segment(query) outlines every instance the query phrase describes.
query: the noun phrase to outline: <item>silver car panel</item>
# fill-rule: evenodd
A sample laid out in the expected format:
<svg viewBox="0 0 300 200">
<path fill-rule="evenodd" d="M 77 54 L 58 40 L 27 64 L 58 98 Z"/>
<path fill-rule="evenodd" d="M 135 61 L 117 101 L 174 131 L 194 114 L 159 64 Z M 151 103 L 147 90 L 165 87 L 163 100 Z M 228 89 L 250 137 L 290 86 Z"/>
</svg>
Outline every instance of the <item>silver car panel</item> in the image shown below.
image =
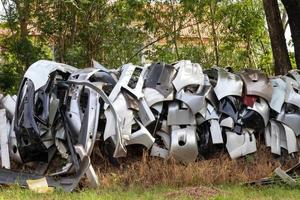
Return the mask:
<svg viewBox="0 0 300 200">
<path fill-rule="evenodd" d="M 205 97 L 194 94 L 184 91 L 184 89 L 183 89 L 176 93 L 176 99 L 177 99 L 185 103 L 190 108 L 193 113 L 194 114 L 195 114 L 201 110 L 206 105 L 205 102 Z"/>
<path fill-rule="evenodd" d="M 167 124 L 170 125 L 188 125 L 188 124 L 192 125 L 196 124 L 195 117 L 190 109 L 180 109 L 179 105 L 180 104 L 176 102 L 172 102 L 170 103 L 169 103 L 167 120 Z"/>
<path fill-rule="evenodd" d="M 160 103 L 157 103 L 151 106 L 151 108 L 152 108 L 158 112 L 159 113 L 161 113 L 163 108 L 163 102 L 158 102 Z"/>
<path fill-rule="evenodd" d="M 219 100 L 227 96 L 240 96 L 242 95 L 243 83 L 240 77 L 235 74 L 228 72 L 221 68 L 218 68 L 218 78 L 216 86 L 214 88 L 215 93 L 217 97 Z"/>
<path fill-rule="evenodd" d="M 155 89 L 151 88 L 144 88 L 143 93 L 144 93 L 144 97 L 147 103 L 150 107 L 155 104 L 163 101 L 169 101 L 173 100 L 174 96 L 174 95 L 175 94 L 171 93 L 165 98 L 160 92 Z"/>
<path fill-rule="evenodd" d="M 285 142 L 284 140 L 280 140 L 282 139 L 282 135 L 284 135 L 284 130 L 281 124 L 275 121 L 271 120 L 270 121 L 270 125 L 271 143 L 271 153 L 279 155 L 281 155 L 281 147 L 283 147 L 285 146 Z"/>
<path fill-rule="evenodd" d="M 8 95 L 6 96 L 1 99 L 1 103 L 2 105 L 6 110 L 8 115 L 7 114 L 7 118 L 8 116 L 10 120 L 12 120 L 13 117 L 15 112 L 16 101 L 12 96 Z"/>
<path fill-rule="evenodd" d="M 209 78 L 207 74 L 203 74 L 204 76 L 204 78 L 203 85 L 199 85 L 198 89 L 197 90 L 196 94 L 202 96 L 208 96 L 208 95 L 211 91 L 212 90 L 212 86 L 210 82 Z"/>
<path fill-rule="evenodd" d="M 142 123 L 137 120 L 136 121 L 140 128 L 138 131 L 134 132 L 133 133 L 129 135 L 129 137 L 126 142 L 126 145 L 135 144 L 139 144 L 143 145 L 148 149 L 150 149 L 153 144 L 155 140 L 155 139 L 145 127 L 144 127 Z"/>
<path fill-rule="evenodd" d="M 269 120 L 269 116 L 270 112 L 268 103 L 263 98 L 259 98 L 260 102 L 256 101 L 252 107 L 249 107 L 248 105 L 248 109 L 253 110 L 260 114 L 264 121 L 265 126 L 267 126 Z"/>
<path fill-rule="evenodd" d="M 79 136 L 79 143 L 81 143 L 85 149 L 86 153 L 90 156 L 92 152 L 96 139 L 98 125 L 99 117 L 100 105 L 99 101 L 100 95 L 95 91 L 89 88 L 85 88 L 88 92 L 88 101 L 86 110 L 82 121 L 85 126 L 81 126 L 81 128 Z"/>
<path fill-rule="evenodd" d="M 144 83 L 144 76 L 146 72 L 147 68 L 148 67 L 143 67 L 135 66 L 135 69 L 139 69 L 141 70 L 141 74 L 140 72 L 139 77 L 136 83 L 134 88 L 130 88 L 132 87 L 128 86 L 128 83 L 123 85 L 122 84 L 122 88 L 126 89 L 128 91 L 138 99 L 142 98 L 145 95 L 142 92 L 143 87 Z M 134 74 L 133 72 L 132 77 Z"/>
<path fill-rule="evenodd" d="M 240 75 L 243 81 L 244 85 L 244 93 L 245 95 L 249 95 L 258 96 L 263 98 L 269 102 L 270 100 L 271 102 L 272 94 L 272 86 L 266 74 L 259 70 L 255 69 L 245 69 L 238 75 Z"/>
<path fill-rule="evenodd" d="M 87 80 L 94 74 L 99 71 L 99 69 L 91 68 L 83 68 L 85 69 L 80 69 L 70 75 L 69 80 Z"/>
<path fill-rule="evenodd" d="M 215 109 L 211 104 L 207 103 L 207 109 L 205 117 L 205 120 L 218 119 L 219 119 L 219 115 L 217 113 Z"/>
<path fill-rule="evenodd" d="M 1 133 L 0 137 L 1 157 L 1 164 L 2 168 L 10 169 L 11 166 L 10 163 L 9 149 L 8 142 L 9 138 L 10 126 L 9 122 L 7 121 L 6 114 L 6 110 L 4 109 L 0 109 L 0 127 Z"/>
<path fill-rule="evenodd" d="M 144 83 L 143 74 L 145 73 L 146 69 L 147 68 L 141 68 L 141 67 L 130 64 L 127 64 L 122 66 L 122 72 L 120 77 L 117 83 L 114 87 L 112 91 L 109 96 L 110 101 L 115 101 L 115 100 L 120 92 L 121 92 L 121 88 L 125 88 L 127 90 L 138 99 L 139 99 L 144 96 L 143 95 L 142 92 L 142 88 Z M 138 80 L 135 88 L 130 88 L 128 85 L 128 84 L 134 73 L 136 69 L 136 68 L 140 68 L 142 70 L 141 75 Z M 104 108 L 107 108 L 107 104 L 106 107 Z"/>
<path fill-rule="evenodd" d="M 289 113 L 285 112 L 284 106 L 282 110 L 277 116 L 276 119 L 277 120 L 283 123 L 288 126 L 295 132 L 296 136 L 299 136 L 300 134 L 300 111 L 298 111 L 294 113 Z"/>
<path fill-rule="evenodd" d="M 91 88 L 97 92 L 98 92 L 103 101 L 108 105 L 112 115 L 115 120 L 111 123 L 114 123 L 115 127 L 110 130 L 114 132 L 114 139 L 116 146 L 114 153 L 114 157 L 119 157 L 126 156 L 127 151 L 126 150 L 123 143 L 122 139 L 120 125 L 119 127 L 120 121 L 116 111 L 113 104 L 102 90 L 94 84 L 89 82 L 81 81 L 67 81 L 67 83 L 71 84 L 84 85 Z"/>
<path fill-rule="evenodd" d="M 220 126 L 223 127 L 231 128 L 231 130 L 234 126 L 234 122 L 232 118 L 230 117 L 228 117 L 224 119 L 220 122 Z"/>
<path fill-rule="evenodd" d="M 298 91 L 299 87 L 299 83 L 294 79 L 290 77 L 285 75 L 285 76 L 280 77 L 289 85 L 293 87 L 291 88 L 297 89 Z"/>
<path fill-rule="evenodd" d="M 162 131 L 157 131 L 157 132 L 156 134 L 160 136 L 162 141 L 163 141 L 164 144 L 167 150 L 168 149 L 169 151 L 171 144 L 171 140 L 170 135 Z"/>
<path fill-rule="evenodd" d="M 298 150 L 298 145 L 296 136 L 293 130 L 289 127 L 283 124 L 282 124 L 285 131 L 286 140 L 287 144 L 287 149 L 289 154 L 293 153 L 298 152 L 299 148 Z"/>
<path fill-rule="evenodd" d="M 160 147 L 155 143 L 154 143 L 151 149 L 150 155 L 156 157 L 160 157 L 164 159 L 167 159 L 169 156 L 169 151 L 165 149 Z"/>
<path fill-rule="evenodd" d="M 91 186 L 95 188 L 99 186 L 100 185 L 99 182 L 98 176 L 97 176 L 93 167 L 91 163 L 90 163 L 88 168 L 85 173 L 87 177 L 91 184 Z M 79 156 L 81 160 L 86 156 L 88 156 L 88 154 L 85 150 L 85 148 L 81 145 L 75 145 L 75 150 L 76 152 Z"/>
<path fill-rule="evenodd" d="M 294 78 L 297 82 L 299 85 L 300 83 L 300 76 L 299 71 L 300 73 L 299 69 L 295 69 L 291 70 L 287 73 Z"/>
<path fill-rule="evenodd" d="M 117 83 L 114 87 L 112 91 L 109 96 L 110 101 L 113 102 L 114 102 L 117 97 L 121 91 L 122 86 L 124 86 L 128 84 L 130 79 L 133 74 L 136 67 L 134 67 L 136 66 L 131 64 L 127 64 L 122 66 L 122 72 L 119 79 Z M 105 109 L 109 106 L 107 105 L 106 105 Z"/>
<path fill-rule="evenodd" d="M 189 85 L 203 85 L 204 83 L 204 75 L 202 71 L 202 69 L 200 65 L 196 63 L 190 63 L 192 62 L 187 60 L 183 60 L 181 61 L 180 61 L 176 64 L 174 66 L 178 71 L 176 76 L 172 82 L 177 92 Z"/>
<path fill-rule="evenodd" d="M 119 122 L 120 134 L 123 135 L 130 135 L 131 133 L 132 125 L 134 124 L 134 120 L 133 111 L 127 108 L 127 106 L 126 101 L 122 93 L 120 93 L 112 104 L 116 113 L 117 117 L 117 119 L 120 123 Z M 113 136 L 114 139 L 116 134 L 115 129 L 111 128 L 116 125 L 115 124 L 116 119 L 112 112 L 110 107 L 104 111 L 106 118 L 107 122 L 105 127 L 104 134 L 104 140 L 108 139 L 108 138 Z"/>
<path fill-rule="evenodd" d="M 69 72 L 71 73 L 77 71 L 77 69 L 71 66 L 65 64 L 53 62 L 54 61 L 41 60 L 36 62 L 29 67 L 24 75 L 24 77 L 29 79 L 33 82 L 35 90 L 37 90 L 46 84 L 49 78 L 49 74 L 57 70 L 64 72 Z"/>
<path fill-rule="evenodd" d="M 264 132 L 265 144 L 267 147 L 271 147 L 271 129 L 270 131 L 271 127 L 270 123 L 265 127 Z"/>
<path fill-rule="evenodd" d="M 214 144 L 221 144 L 223 143 L 223 139 L 221 130 L 219 122 L 216 120 L 211 120 L 209 121 L 210 123 L 210 131 L 213 145 Z"/>
<path fill-rule="evenodd" d="M 198 155 L 198 147 L 196 135 L 196 127 L 194 126 L 188 126 L 185 128 L 172 129 L 171 137 L 171 141 L 170 156 L 174 157 L 176 160 L 187 163 L 195 161 Z"/>
<path fill-rule="evenodd" d="M 280 113 L 282 107 L 285 100 L 285 96 L 287 85 L 282 79 L 278 78 L 274 79 L 270 79 L 270 81 L 272 85 L 273 89 L 272 98 L 270 102 L 269 103 L 270 107 L 278 113 Z"/>
<path fill-rule="evenodd" d="M 161 131 L 165 132 L 166 133 L 170 133 L 170 126 L 168 126 L 167 120 L 163 120 L 162 123 L 161 127 Z"/>
<path fill-rule="evenodd" d="M 228 131 L 226 132 L 227 140 L 226 147 L 229 154 L 232 159 L 235 159 L 242 156 L 256 152 L 257 148 L 256 145 L 256 141 L 255 137 L 249 130 L 245 129 L 243 130 L 243 134 L 239 135 L 234 132 Z"/>
<path fill-rule="evenodd" d="M 143 98 L 139 100 L 139 113 L 138 111 L 139 118 L 140 118 L 143 125 L 147 126 L 153 122 L 155 121 L 155 117 L 152 112 L 150 108 L 144 98 Z"/>
<path fill-rule="evenodd" d="M 288 103 L 292 104 L 298 107 L 299 109 L 300 107 L 300 94 L 297 93 L 291 85 L 292 84 L 287 84 L 286 96 L 285 97 L 285 102 Z"/>
<path fill-rule="evenodd" d="M 82 122 L 83 114 L 80 110 L 80 94 L 82 90 L 82 86 L 71 86 L 70 91 L 71 98 L 69 106 L 69 110 L 66 113 L 66 119 L 68 122 L 69 126 L 73 133 L 74 133 L 77 135 L 79 134 Z"/>
</svg>

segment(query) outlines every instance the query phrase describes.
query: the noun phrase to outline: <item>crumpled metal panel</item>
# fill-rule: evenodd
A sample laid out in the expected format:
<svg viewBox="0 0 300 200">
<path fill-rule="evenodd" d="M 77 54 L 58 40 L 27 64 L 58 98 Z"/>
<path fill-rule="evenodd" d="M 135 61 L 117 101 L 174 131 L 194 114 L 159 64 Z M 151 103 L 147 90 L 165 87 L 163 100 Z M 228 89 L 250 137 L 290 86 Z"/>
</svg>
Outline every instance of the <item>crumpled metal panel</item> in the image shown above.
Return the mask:
<svg viewBox="0 0 300 200">
<path fill-rule="evenodd" d="M 195 114 L 201 110 L 202 108 L 206 106 L 205 101 L 205 97 L 203 96 L 193 94 L 188 92 L 189 91 L 180 90 L 176 95 L 176 99 L 177 99 L 185 103 L 191 110 L 193 114 Z"/>
<path fill-rule="evenodd" d="M 210 122 L 210 131 L 213 144 L 221 144 L 223 143 L 223 139 L 221 130 L 220 125 L 217 120 L 212 120 L 208 121 Z"/>
<path fill-rule="evenodd" d="M 88 91 L 88 100 L 86 109 L 82 121 L 83 125 L 81 127 L 79 135 L 78 141 L 84 148 L 88 156 L 89 155 L 90 156 L 92 152 L 96 139 L 97 134 L 97 130 L 99 119 L 99 114 L 100 106 L 99 101 L 100 95 L 96 92 L 91 89 L 88 88 L 84 89 Z"/>
<path fill-rule="evenodd" d="M 151 149 L 150 155 L 156 157 L 160 157 L 164 159 L 167 159 L 169 156 L 169 151 L 166 149 L 160 147 L 155 143 L 154 143 Z"/>
<path fill-rule="evenodd" d="M 126 145 L 135 144 L 139 144 L 143 145 L 147 148 L 150 149 L 153 144 L 155 140 L 155 139 L 150 133 L 143 125 L 142 123 L 136 120 L 136 121 L 140 128 L 138 131 L 131 133 L 133 134 L 127 135 L 123 135 L 123 137 L 126 141 Z"/>
<path fill-rule="evenodd" d="M 300 78 L 299 69 L 292 69 L 294 70 L 290 70 L 287 75 L 293 78 L 298 84 L 299 86 L 300 84 Z"/>
<path fill-rule="evenodd" d="M 294 110 L 292 106 L 288 105 L 285 105 L 282 110 L 275 119 L 287 125 L 288 126 L 295 132 L 296 136 L 299 136 L 300 134 L 300 110 Z M 289 107 L 291 107 L 291 110 L 289 110 Z"/>
<path fill-rule="evenodd" d="M 205 116 L 205 120 L 218 119 L 219 119 L 219 117 L 215 109 L 212 105 L 208 103 L 207 106 L 207 111 Z"/>
<path fill-rule="evenodd" d="M 174 66 L 178 71 L 176 76 L 172 82 L 177 92 L 178 92 L 184 88 L 185 87 L 191 85 L 204 85 L 204 73 L 203 75 L 202 69 L 200 65 L 196 63 L 191 63 L 191 61 L 186 60 L 182 60 L 175 64 Z"/>
<path fill-rule="evenodd" d="M 217 68 L 218 76 L 217 83 L 215 87 L 214 88 L 215 93 L 219 101 L 220 100 L 227 96 L 240 96 L 242 95 L 243 83 L 240 77 L 232 73 L 228 72 L 221 68 Z"/>
<path fill-rule="evenodd" d="M 165 98 L 169 96 L 173 91 L 173 88 L 172 81 L 175 74 L 175 68 L 171 65 L 170 65 L 163 63 L 156 63 L 149 66 L 148 70 L 145 75 L 145 87 L 147 87 L 155 89 L 161 93 Z"/>
<path fill-rule="evenodd" d="M 127 108 L 126 101 L 123 95 L 122 96 L 121 92 L 112 104 L 117 114 L 118 119 L 121 133 L 121 135 L 130 135 L 131 133 L 132 126 L 134 122 L 134 118 L 133 111 Z M 111 114 L 110 108 L 109 108 L 104 111 L 107 120 L 107 124 L 105 128 L 104 135 L 104 140 L 109 139 L 107 138 L 112 137 L 114 138 L 116 134 L 113 127 L 115 126 L 115 122 L 116 120 L 112 113 Z"/>
<path fill-rule="evenodd" d="M 298 152 L 299 149 L 296 136 L 293 130 L 289 127 L 283 124 L 282 124 L 284 128 L 285 132 L 286 139 L 287 145 L 287 149 L 289 154 L 293 153 Z"/>
<path fill-rule="evenodd" d="M 256 101 L 253 106 L 254 107 L 248 107 L 248 109 L 253 110 L 260 114 L 264 121 L 265 126 L 267 126 L 269 119 L 269 113 L 270 115 L 269 110 L 270 112 L 268 104 L 263 98 L 260 98 L 259 101 Z"/>
<path fill-rule="evenodd" d="M 172 127 L 171 140 L 170 156 L 174 157 L 177 160 L 183 162 L 190 162 L 195 161 L 198 155 L 198 148 L 196 136 L 196 127 L 194 126 L 188 126 L 185 128 Z"/>
<path fill-rule="evenodd" d="M 167 150 L 168 149 L 169 151 L 171 144 L 171 140 L 170 135 L 162 131 L 158 131 L 156 134 L 160 136 L 162 141 L 163 141 L 164 144 Z"/>
<path fill-rule="evenodd" d="M 6 96 L 1 99 L 1 103 L 4 108 L 5 108 L 8 113 L 8 117 L 11 119 L 13 118 L 15 111 L 16 101 L 12 96 L 8 95 Z"/>
<path fill-rule="evenodd" d="M 136 84 L 135 87 L 131 88 L 129 87 L 130 82 L 134 76 L 137 68 L 140 74 L 141 75 L 143 75 L 143 72 L 144 74 L 146 70 L 141 69 L 139 66 L 136 66 L 132 64 L 127 64 L 122 66 L 122 72 L 120 77 L 117 83 L 114 87 L 109 96 L 110 101 L 115 101 L 115 100 L 121 91 L 122 88 L 124 88 L 130 92 L 131 94 L 135 95 L 137 99 L 143 97 L 142 90 L 143 85 L 144 83 L 143 76 L 140 76 L 139 77 L 138 79 Z"/>
<path fill-rule="evenodd" d="M 46 60 L 40 60 L 31 65 L 27 70 L 24 75 L 24 78 L 28 78 L 29 79 L 33 82 L 35 90 L 37 90 L 39 89 L 46 84 L 49 78 L 49 74 L 51 74 L 53 72 L 58 70 L 59 71 L 67 73 L 67 72 L 70 73 L 77 71 L 77 68 L 64 64 Z"/>
<path fill-rule="evenodd" d="M 278 113 L 280 113 L 282 107 L 285 100 L 285 96 L 287 87 L 286 81 L 285 83 L 282 79 L 278 78 L 275 78 L 277 79 L 270 79 L 271 85 L 272 83 L 273 91 L 271 101 L 269 101 L 269 103 L 270 107 Z"/>
<path fill-rule="evenodd" d="M 9 148 L 8 144 L 10 128 L 11 128 L 9 123 L 7 121 L 6 114 L 6 110 L 4 109 L 0 109 L 0 127 L 1 133 L 0 138 L 1 156 L 1 164 L 2 168 L 10 169 L 11 165 L 10 166 Z"/>
<path fill-rule="evenodd" d="M 147 103 L 150 107 L 155 104 L 163 101 L 169 101 L 173 100 L 174 96 L 173 93 L 171 93 L 166 97 L 163 96 L 160 92 L 155 89 L 151 88 L 144 88 L 143 93 L 144 93 L 144 97 Z"/>
<path fill-rule="evenodd" d="M 281 155 L 281 147 L 286 148 L 286 141 L 284 137 L 284 131 L 283 126 L 279 123 L 275 121 L 271 120 L 270 121 L 269 128 L 270 140 L 271 152 L 274 154 Z"/>
<path fill-rule="evenodd" d="M 245 89 L 245 94 L 248 95 L 255 95 L 263 98 L 269 102 L 271 101 L 272 97 L 272 93 L 273 89 L 271 84 L 269 80 L 266 75 L 262 72 L 258 70 L 250 69 L 244 69 L 240 74 L 241 77 L 244 83 Z"/>
<path fill-rule="evenodd" d="M 287 86 L 287 88 L 285 98 L 285 102 L 291 104 L 292 104 L 298 107 L 299 109 L 300 107 L 300 94 L 297 93 L 294 89 L 292 85 L 288 83 Z"/>
<path fill-rule="evenodd" d="M 144 98 L 142 99 L 140 99 L 139 104 L 139 110 L 138 114 L 141 120 L 143 125 L 146 126 L 147 126 L 153 122 L 155 121 L 155 117 L 150 108 L 146 102 Z"/>
<path fill-rule="evenodd" d="M 226 117 L 228 118 L 224 118 L 224 119 L 220 121 L 220 125 L 221 127 L 225 127 L 233 129 L 234 125 L 234 122 L 232 118 L 230 117 Z"/>
<path fill-rule="evenodd" d="M 181 109 L 178 102 L 172 102 L 169 104 L 167 120 L 168 125 L 195 125 L 196 123 L 195 118 L 192 112 L 189 108 L 185 109 Z"/>
<path fill-rule="evenodd" d="M 238 119 L 238 118 L 240 107 L 240 103 L 238 99 L 234 97 L 230 96 L 223 98 L 220 102 L 220 103 L 218 111 L 226 115 L 226 116 L 230 116 L 234 121 L 235 123 Z"/>
<path fill-rule="evenodd" d="M 256 140 L 254 135 L 248 130 L 244 129 L 242 135 L 239 135 L 235 133 L 230 131 L 226 131 L 227 140 L 226 147 L 231 158 L 233 159 L 253 153 L 257 150 L 256 145 Z"/>
</svg>

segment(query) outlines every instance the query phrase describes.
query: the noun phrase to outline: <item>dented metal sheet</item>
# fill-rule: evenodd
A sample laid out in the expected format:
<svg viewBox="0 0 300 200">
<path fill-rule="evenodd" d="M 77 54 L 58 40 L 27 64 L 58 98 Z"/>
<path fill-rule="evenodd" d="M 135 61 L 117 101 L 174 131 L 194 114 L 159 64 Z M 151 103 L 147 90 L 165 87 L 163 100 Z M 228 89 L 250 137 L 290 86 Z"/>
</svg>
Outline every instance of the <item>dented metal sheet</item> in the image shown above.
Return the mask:
<svg viewBox="0 0 300 200">
<path fill-rule="evenodd" d="M 240 77 L 232 73 L 228 72 L 221 68 L 218 68 L 217 71 L 218 75 L 216 87 L 215 85 L 214 89 L 215 93 L 219 101 L 220 100 L 227 96 L 240 96 L 242 95 L 243 83 Z"/>
<path fill-rule="evenodd" d="M 204 75 L 202 71 L 202 69 L 200 65 L 196 63 L 191 63 L 191 61 L 186 60 L 182 60 L 175 64 L 174 66 L 177 70 L 178 71 L 176 76 L 172 82 L 177 92 L 178 92 L 184 88 L 185 87 L 191 85 L 203 85 L 204 83 Z"/>
<path fill-rule="evenodd" d="M 252 107 L 248 107 L 248 109 L 253 110 L 260 114 L 264 121 L 265 126 L 267 126 L 269 119 L 269 108 L 268 104 L 263 98 L 259 98 L 254 104 Z"/>
<path fill-rule="evenodd" d="M 243 134 L 241 135 L 239 135 L 233 132 L 228 131 L 226 132 L 227 140 L 226 147 L 231 158 L 233 159 L 253 153 L 257 150 L 256 145 L 256 140 L 253 134 L 248 130 L 243 130 Z"/>
<path fill-rule="evenodd" d="M 164 101 L 169 101 L 173 100 L 173 95 L 174 97 L 173 93 L 171 93 L 166 97 L 163 96 L 160 92 L 155 89 L 151 88 L 146 88 L 143 90 L 145 99 L 149 107 L 150 106 L 151 106 L 157 103 Z"/>
<path fill-rule="evenodd" d="M 287 125 L 288 126 L 295 132 L 296 136 L 299 136 L 300 134 L 300 110 L 296 109 L 292 106 L 291 105 L 288 105 L 284 106 L 281 112 L 277 115 L 276 120 L 277 120 Z"/>
<path fill-rule="evenodd" d="M 297 150 L 299 150 L 296 136 L 293 130 L 289 127 L 283 124 L 282 124 L 285 131 L 285 135 L 287 144 L 287 149 L 289 154 L 294 153 L 299 151 Z"/>
<path fill-rule="evenodd" d="M 194 114 L 195 114 L 201 110 L 202 108 L 206 106 L 205 101 L 205 97 L 203 96 L 192 94 L 186 91 L 182 90 L 180 90 L 176 95 L 176 99 L 177 99 L 185 103 L 190 108 L 193 113 Z"/>
<path fill-rule="evenodd" d="M 176 159 L 182 162 L 188 162 L 195 161 L 197 157 L 198 153 L 198 148 L 196 136 L 196 127 L 194 126 L 187 126 L 186 128 L 172 127 L 171 140 L 170 156 L 172 156 Z"/>
<path fill-rule="evenodd" d="M 131 133 L 133 134 L 128 135 L 128 138 L 125 138 L 126 142 L 127 145 L 134 144 L 138 144 L 143 145 L 147 148 L 150 149 L 150 148 L 153 144 L 155 140 L 155 139 L 150 133 L 142 124 L 142 123 L 136 120 L 136 121 L 140 128 L 138 131 Z"/>
<path fill-rule="evenodd" d="M 261 97 L 270 102 L 272 98 L 272 93 L 273 89 L 271 84 L 268 78 L 262 71 L 251 69 L 244 69 L 240 74 L 241 77 L 244 83 L 246 96 L 247 95 L 253 95 Z"/>
<path fill-rule="evenodd" d="M 167 119 L 168 125 L 188 125 L 186 124 L 192 125 L 196 124 L 195 118 L 192 112 L 189 108 L 185 109 L 186 108 L 180 108 L 180 104 L 176 102 L 173 102 L 169 104 L 168 113 Z"/>
<path fill-rule="evenodd" d="M 161 93 L 164 97 L 168 97 L 173 91 L 173 88 L 172 81 L 174 77 L 175 73 L 175 68 L 171 65 L 170 65 L 163 63 L 155 63 L 148 67 L 148 70 L 145 75 L 145 87 L 147 87 L 155 89 Z"/>
<path fill-rule="evenodd" d="M 40 60 L 33 64 L 29 67 L 24 75 L 24 78 L 28 78 L 29 79 L 33 82 L 35 90 L 37 90 L 46 84 L 49 78 L 49 74 L 57 70 L 59 71 L 71 73 L 77 71 L 77 68 L 64 64 L 46 60 Z"/>
<path fill-rule="evenodd" d="M 278 78 L 275 78 L 277 79 L 271 79 L 270 81 L 272 85 L 273 89 L 272 97 L 270 102 L 269 103 L 270 107 L 278 113 L 280 113 L 282 107 L 285 100 L 285 96 L 287 87 L 286 81 L 285 83 L 282 79 Z"/>
<path fill-rule="evenodd" d="M 220 125 L 217 120 L 210 120 L 210 131 L 213 144 L 222 144 L 223 142 L 222 134 L 221 130 Z"/>
</svg>

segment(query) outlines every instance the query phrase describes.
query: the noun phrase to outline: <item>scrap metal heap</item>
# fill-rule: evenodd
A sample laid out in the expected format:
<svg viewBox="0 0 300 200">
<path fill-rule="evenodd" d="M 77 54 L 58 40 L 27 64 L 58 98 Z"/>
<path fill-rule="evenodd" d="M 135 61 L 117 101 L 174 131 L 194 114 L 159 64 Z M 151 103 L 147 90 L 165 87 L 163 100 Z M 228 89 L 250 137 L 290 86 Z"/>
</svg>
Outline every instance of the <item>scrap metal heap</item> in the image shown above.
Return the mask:
<svg viewBox="0 0 300 200">
<path fill-rule="evenodd" d="M 235 74 L 225 69 L 216 67 L 203 71 L 200 65 L 184 59 L 174 64 L 157 63 L 141 66 L 126 64 L 117 70 L 109 70 L 95 62 L 93 68 L 79 69 L 67 65 L 49 61 L 41 60 L 30 66 L 23 78 L 17 96 L 5 96 L 1 101 L 0 119 L 1 141 L 1 157 L 0 184 L 18 183 L 27 187 L 29 180 L 45 177 L 49 186 L 71 191 L 77 186 L 81 178 L 86 175 L 92 186 L 98 186 L 99 180 L 91 163 L 90 156 L 94 148 L 101 148 L 106 156 L 113 162 L 118 162 L 117 158 L 127 156 L 127 145 L 141 145 L 148 149 L 151 156 L 161 157 L 165 159 L 172 157 L 181 162 L 186 163 L 195 161 L 225 147 L 232 159 L 254 153 L 257 149 L 256 137 L 260 135 L 264 136 L 266 144 L 274 154 L 280 155 L 285 151 L 291 154 L 299 151 L 297 138 L 300 134 L 300 71 L 293 70 L 286 75 L 269 79 L 265 74 L 258 70 L 248 69 Z M 11 169 L 11 161 L 23 164 L 30 165 L 33 172 L 26 173 L 19 169 Z"/>
</svg>

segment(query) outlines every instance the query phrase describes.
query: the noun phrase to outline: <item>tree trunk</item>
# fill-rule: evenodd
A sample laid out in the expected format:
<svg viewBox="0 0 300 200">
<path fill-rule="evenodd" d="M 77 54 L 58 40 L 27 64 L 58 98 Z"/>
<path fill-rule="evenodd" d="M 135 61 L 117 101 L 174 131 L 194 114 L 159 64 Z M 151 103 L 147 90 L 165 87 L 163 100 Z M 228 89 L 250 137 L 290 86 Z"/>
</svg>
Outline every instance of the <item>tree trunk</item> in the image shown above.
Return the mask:
<svg viewBox="0 0 300 200">
<path fill-rule="evenodd" d="M 218 44 L 217 33 L 215 25 L 215 6 L 217 5 L 211 5 L 215 2 L 213 2 L 209 5 L 210 13 L 210 21 L 212 30 L 212 34 L 214 47 L 215 58 L 215 62 L 216 66 L 219 66 L 219 49 Z"/>
<path fill-rule="evenodd" d="M 28 24 L 29 16 L 30 8 L 29 10 L 30 2 L 28 0 L 22 1 L 15 0 L 16 8 L 19 15 L 18 20 L 19 20 L 20 28 L 20 35 L 22 39 L 27 39 L 28 37 Z"/>
<path fill-rule="evenodd" d="M 284 6 L 288 16 L 288 22 L 290 26 L 291 31 L 291 35 L 293 42 L 294 46 L 295 58 L 298 70 L 299 68 L 300 70 L 300 1 L 298 0 L 282 0 L 282 2 Z"/>
<path fill-rule="evenodd" d="M 284 32 L 279 9 L 277 0 L 263 0 L 263 3 L 266 16 L 271 43 L 274 61 L 275 63 L 275 73 L 276 75 L 283 74 L 287 73 L 291 68 L 291 63 L 289 57 L 285 39 L 284 34 Z"/>
</svg>

